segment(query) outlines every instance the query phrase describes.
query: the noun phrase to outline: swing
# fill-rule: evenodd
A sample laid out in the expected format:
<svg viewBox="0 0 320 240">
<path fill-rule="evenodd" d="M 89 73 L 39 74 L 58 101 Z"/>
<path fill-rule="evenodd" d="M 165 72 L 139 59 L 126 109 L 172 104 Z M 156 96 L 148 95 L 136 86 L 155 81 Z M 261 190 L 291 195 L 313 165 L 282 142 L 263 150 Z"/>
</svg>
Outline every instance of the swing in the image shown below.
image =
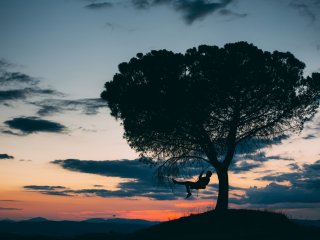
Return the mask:
<svg viewBox="0 0 320 240">
<path fill-rule="evenodd" d="M 178 181 L 174 179 L 172 179 L 173 183 L 175 184 L 184 185 L 186 188 L 187 193 L 188 193 L 186 198 L 188 198 L 192 195 L 190 189 L 196 189 L 197 191 L 197 197 L 199 189 L 205 189 L 208 184 L 209 184 L 212 173 L 211 171 L 207 171 L 205 177 L 202 176 L 204 172 L 204 170 L 202 170 L 198 177 L 198 179 L 196 182 L 186 181 Z M 208 168 L 207 166 L 206 170 Z"/>
</svg>

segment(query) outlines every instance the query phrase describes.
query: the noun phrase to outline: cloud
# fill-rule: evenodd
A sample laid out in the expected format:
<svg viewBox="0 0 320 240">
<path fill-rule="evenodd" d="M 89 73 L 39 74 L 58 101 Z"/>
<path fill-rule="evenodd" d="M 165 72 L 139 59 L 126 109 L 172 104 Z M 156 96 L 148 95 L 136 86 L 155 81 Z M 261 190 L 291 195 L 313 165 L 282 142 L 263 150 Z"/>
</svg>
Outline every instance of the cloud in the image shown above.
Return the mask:
<svg viewBox="0 0 320 240">
<path fill-rule="evenodd" d="M 55 160 L 50 163 L 59 165 L 65 169 L 79 172 L 96 174 L 104 176 L 113 177 L 118 177 L 130 179 L 141 179 L 143 176 L 145 179 L 148 174 L 150 176 L 153 172 L 151 168 L 142 163 L 138 160 L 111 160 L 99 161 L 87 160 L 69 159 L 64 160 Z"/>
<path fill-rule="evenodd" d="M 98 188 L 78 189 L 53 189 L 43 190 L 40 185 L 38 189 L 35 185 L 30 191 L 36 192 L 47 195 L 62 196 L 74 197 L 75 196 L 97 197 L 110 198 L 122 198 L 124 197 L 134 199 L 138 197 L 143 197 L 155 200 L 174 200 L 183 198 L 185 195 L 185 188 L 182 186 L 177 187 L 175 191 L 171 192 L 168 188 L 162 188 L 153 186 L 150 182 L 135 179 L 127 182 L 122 182 L 117 186 L 120 190 L 111 190 Z M 216 196 L 217 188 L 218 184 L 210 184 L 206 190 L 201 190 L 198 195 L 203 199 L 214 199 Z M 231 186 L 229 190 L 239 190 L 239 188 L 235 188 Z"/>
<path fill-rule="evenodd" d="M 43 89 L 36 87 L 32 88 L 28 88 L 9 90 L 1 90 L 0 93 L 0 102 L 13 101 L 20 100 L 24 100 L 31 97 L 43 95 L 56 95 L 60 94 L 56 91 L 51 89 Z"/>
<path fill-rule="evenodd" d="M 282 173 L 274 175 L 265 176 L 258 179 L 258 180 L 262 180 L 273 181 L 265 187 L 261 188 L 253 187 L 249 189 L 245 190 L 245 197 L 237 202 L 239 203 L 262 204 L 292 203 L 320 203 L 320 160 L 319 160 L 311 164 L 304 164 L 300 166 L 296 164 L 291 164 L 292 168 L 297 171 L 293 172 L 287 173 Z M 281 184 L 286 182 L 290 184 Z"/>
<path fill-rule="evenodd" d="M 246 197 L 241 201 L 253 204 L 271 204 L 288 202 L 311 203 L 315 203 L 320 202 L 320 195 L 319 191 L 315 191 L 312 189 L 302 188 L 298 188 L 294 186 L 289 187 L 284 185 L 282 185 L 272 182 L 264 188 L 251 188 L 246 191 Z M 320 182 L 317 183 L 320 184 Z"/>
<path fill-rule="evenodd" d="M 245 142 L 241 143 L 237 146 L 236 153 L 230 167 L 230 171 L 236 174 L 245 172 L 250 171 L 256 168 L 262 167 L 264 162 L 275 160 L 293 161 L 294 159 L 285 156 L 277 155 L 266 156 L 265 152 L 262 150 L 273 145 L 277 145 L 281 144 L 284 140 L 288 139 L 288 135 L 283 135 L 278 137 L 270 139 L 250 139 Z"/>
<path fill-rule="evenodd" d="M 97 188 L 101 188 L 105 186 L 98 184 L 94 184 L 96 185 L 92 185 Z"/>
<path fill-rule="evenodd" d="M 2 91 L 1 89 L 0 94 L 0 103 L 1 101 L 16 100 L 25 99 L 26 97 L 27 91 L 21 90 L 8 90 Z"/>
<path fill-rule="evenodd" d="M 67 193 L 67 190 L 63 191 L 59 191 L 49 190 L 47 191 L 38 191 L 41 193 L 46 195 L 57 196 L 72 196 L 72 194 Z"/>
<path fill-rule="evenodd" d="M 316 0 L 292 0 L 291 2 L 290 0 L 289 6 L 297 10 L 299 13 L 301 15 L 308 18 L 311 22 L 312 23 L 313 23 L 318 20 L 320 7 L 320 1 Z"/>
<path fill-rule="evenodd" d="M 46 186 L 33 185 L 29 185 L 27 186 L 23 186 L 23 188 L 33 192 L 38 192 L 42 194 L 56 196 L 71 196 L 71 195 L 65 192 L 67 188 L 62 186 L 50 186 L 44 185 Z"/>
<path fill-rule="evenodd" d="M 300 166 L 296 163 L 293 163 L 286 165 L 289 166 L 290 169 L 294 171 L 301 170 Z"/>
<path fill-rule="evenodd" d="M 41 193 L 42 194 L 48 195 L 61 196 L 71 196 L 71 195 L 65 192 L 67 188 L 63 186 L 58 186 L 38 185 L 26 185 L 28 186 L 23 186 L 23 188 L 29 190 Z"/>
<path fill-rule="evenodd" d="M 5 61 L 0 59 L 0 103 L 6 106 L 12 106 L 8 103 L 24 100 L 24 103 L 31 104 L 39 108 L 37 112 L 38 116 L 48 116 L 67 111 L 75 111 L 79 110 L 88 115 L 94 115 L 98 113 L 100 109 L 107 106 L 107 102 L 99 98 L 73 99 L 66 99 L 60 98 L 54 99 L 51 97 L 64 97 L 64 94 L 53 89 L 40 87 L 40 80 L 19 72 L 9 72 L 7 68 L 11 65 Z M 20 135 L 9 130 L 5 130 L 1 132 L 16 135 Z"/>
<path fill-rule="evenodd" d="M 106 28 L 107 28 L 112 31 L 116 30 L 120 30 L 128 32 L 133 32 L 137 30 L 137 28 L 129 27 L 124 26 L 126 25 L 121 25 L 116 23 L 110 22 L 106 22 L 104 26 Z"/>
<path fill-rule="evenodd" d="M 14 208 L 0 207 L 0 211 L 17 211 L 24 210 L 19 208 Z"/>
<path fill-rule="evenodd" d="M 20 83 L 21 84 L 22 83 L 32 85 L 37 85 L 39 82 L 39 80 L 32 77 L 30 77 L 30 76 L 20 72 L 8 72 L 6 67 L 11 66 L 3 61 L 1 62 L 0 60 L 0 83 L 2 86 Z"/>
<path fill-rule="evenodd" d="M 307 122 L 304 127 L 304 129 L 303 134 L 301 138 L 305 140 L 310 140 L 318 138 L 320 130 L 320 111 L 318 111 L 312 120 Z"/>
<path fill-rule="evenodd" d="M 85 6 L 86 8 L 95 10 L 100 9 L 110 8 L 113 7 L 113 4 L 109 2 L 102 2 L 98 3 L 92 3 Z"/>
<path fill-rule="evenodd" d="M 230 167 L 230 171 L 237 174 L 240 173 L 246 172 L 256 168 L 262 167 L 263 165 L 262 163 L 245 161 L 240 161 Z"/>
<path fill-rule="evenodd" d="M 214 2 L 202 0 L 191 1 L 178 0 L 180 1 L 174 1 L 175 7 L 176 10 L 182 12 L 184 18 L 187 24 L 192 24 L 195 20 L 199 20 L 202 19 L 210 14 L 223 9 L 233 1 L 231 0 L 223 0 L 219 2 Z M 224 13 L 227 14 L 227 12 Z"/>
<path fill-rule="evenodd" d="M 11 64 L 7 61 L 5 59 L 1 58 L 0 61 L 0 72 L 5 71 L 3 70 L 11 66 L 13 64 Z"/>
<path fill-rule="evenodd" d="M 224 10 L 229 4 L 233 2 L 233 0 L 208 1 L 204 0 L 155 0 L 151 1 L 145 0 L 132 0 L 132 4 L 137 8 L 141 9 L 145 9 L 156 6 L 161 4 L 165 4 L 172 8 L 176 11 L 182 13 L 184 19 L 187 24 L 192 24 L 195 20 L 200 20 L 211 14 L 220 10 Z M 228 15 L 232 13 L 226 10 L 221 13 L 223 15 Z"/>
<path fill-rule="evenodd" d="M 177 12 L 182 14 L 183 18 L 187 24 L 191 25 L 194 21 L 203 19 L 209 15 L 217 12 L 220 16 L 230 16 L 233 18 L 245 17 L 247 15 L 245 14 L 236 13 L 226 8 L 235 0 L 128 0 L 134 8 L 144 10 L 150 9 L 157 6 L 161 5 L 165 5 L 171 8 Z M 86 6 L 86 8 L 91 9 L 96 9 L 109 8 L 115 5 L 109 2 L 93 1 L 92 3 Z"/>
<path fill-rule="evenodd" d="M 309 134 L 307 135 L 301 138 L 304 138 L 302 139 L 308 140 L 317 138 L 318 137 L 314 134 Z"/>
<path fill-rule="evenodd" d="M 5 121 L 4 124 L 6 124 L 8 128 L 11 128 L 9 130 L 3 129 L 2 133 L 10 134 L 22 136 L 34 133 L 42 132 L 61 133 L 65 132 L 67 128 L 59 123 L 47 120 L 41 119 L 37 117 L 18 117 L 10 120 Z M 16 130 L 19 132 L 11 131 L 11 129 Z"/>
<path fill-rule="evenodd" d="M 129 198 L 144 197 L 157 200 L 171 200 L 179 198 L 169 192 L 168 193 L 168 189 L 158 189 L 152 188 L 148 185 L 144 185 L 140 183 L 139 184 L 132 182 L 129 186 L 125 184 L 121 183 L 119 186 L 120 190 L 94 189 L 88 188 L 90 189 L 54 189 L 42 190 L 40 185 L 39 188 L 33 187 L 32 191 L 47 195 L 56 196 L 65 196 L 70 197 L 79 196 L 94 197 L 94 196 L 106 198 L 124 197 Z"/>
<path fill-rule="evenodd" d="M 236 155 L 236 157 L 235 158 L 239 160 L 251 160 L 257 162 L 265 162 L 273 160 L 278 160 L 291 161 L 295 160 L 292 158 L 279 155 L 276 155 L 266 156 L 265 152 L 257 152 L 255 153 L 242 154 Z"/>
<path fill-rule="evenodd" d="M 107 103 L 106 101 L 99 98 L 88 98 L 86 99 L 78 99 L 74 100 L 62 99 L 49 99 L 33 102 L 29 102 L 32 104 L 38 107 L 39 107 L 39 109 L 36 113 L 40 116 L 48 116 L 53 115 L 57 113 L 61 113 L 67 111 L 74 111 L 79 110 L 83 112 L 84 114 L 89 115 L 94 115 L 98 113 L 101 108 L 103 108 L 107 107 Z"/>
<path fill-rule="evenodd" d="M 219 14 L 223 16 L 227 16 L 231 17 L 231 19 L 239 18 L 243 18 L 248 16 L 248 14 L 242 13 L 244 14 L 234 12 L 230 10 L 226 9 L 221 9 L 219 12 Z"/>
<path fill-rule="evenodd" d="M 236 151 L 236 155 L 249 154 L 260 154 L 261 149 L 264 149 L 274 145 L 278 145 L 282 144 L 284 140 L 286 140 L 291 136 L 287 135 L 284 134 L 270 139 L 258 138 L 254 137 L 245 141 L 241 142 L 237 145 Z"/>
<path fill-rule="evenodd" d="M 133 5 L 137 8 L 141 9 L 145 9 L 148 8 L 154 4 L 152 1 L 146 0 L 133 0 L 131 1 Z M 159 2 L 163 3 L 170 2 L 172 1 L 153 1 L 157 3 L 157 2 L 161 3 Z"/>
<path fill-rule="evenodd" d="M 125 197 L 131 199 L 135 199 L 138 197 L 142 197 L 157 200 L 171 200 L 180 199 L 185 196 L 185 188 L 182 186 L 177 186 L 175 190 L 171 192 L 167 187 L 154 186 L 153 175 L 154 169 L 144 164 L 139 160 L 118 160 L 98 161 L 71 159 L 67 159 L 65 160 L 57 160 L 50 162 L 60 166 L 67 170 L 86 173 L 96 174 L 111 177 L 117 177 L 123 180 L 117 186 L 117 190 L 104 189 L 102 185 L 94 185 L 95 188 L 73 189 L 61 186 L 34 185 L 24 186 L 25 189 L 47 195 L 62 196 L 66 196 L 70 197 L 79 196 L 93 197 L 94 196 L 106 198 Z M 211 199 L 216 197 L 216 195 L 218 184 L 212 183 L 206 189 L 199 192 L 199 196 L 203 199 Z M 241 188 L 230 186 L 230 190 L 243 190 Z"/>
<path fill-rule="evenodd" d="M 10 155 L 6 154 L 0 154 L 0 160 L 5 159 L 14 159 L 14 157 Z"/>
<path fill-rule="evenodd" d="M 40 82 L 39 80 L 23 73 L 19 72 L 9 72 L 7 68 L 11 65 L 4 60 L 1 60 L 0 63 L 0 103 L 9 104 L 6 102 L 22 100 L 38 96 L 51 96 L 62 95 L 58 91 L 48 88 L 43 88 L 39 86 Z"/>
<path fill-rule="evenodd" d="M 108 198 L 111 197 L 127 197 L 129 198 L 144 197 L 156 200 L 169 200 L 180 199 L 185 196 L 185 190 L 184 186 L 176 186 L 174 191 L 171 192 L 168 187 L 158 186 L 154 185 L 154 171 L 155 169 L 143 163 L 140 159 L 130 160 L 112 160 L 98 161 L 71 159 L 64 160 L 55 160 L 50 163 L 56 164 L 67 170 L 86 173 L 96 174 L 104 176 L 121 178 L 123 180 L 117 185 L 118 190 L 100 189 L 102 186 L 98 185 L 99 189 L 83 189 L 77 190 L 66 189 L 61 191 L 60 192 L 74 196 L 75 195 L 96 196 Z M 213 183 L 208 186 L 206 190 L 201 190 L 198 195 L 203 199 L 210 199 L 214 198 L 218 185 Z M 230 190 L 241 190 L 241 188 L 230 186 Z"/>
<path fill-rule="evenodd" d="M 105 189 L 93 189 L 71 190 L 64 191 L 64 193 L 71 194 L 83 194 L 89 196 L 93 195 L 103 197 L 145 197 L 158 200 L 168 200 L 177 199 L 178 196 L 169 192 L 167 188 L 154 185 L 153 177 L 154 169 L 153 169 L 139 161 L 138 159 L 134 160 L 117 160 L 95 161 L 89 160 L 67 159 L 65 160 L 58 160 L 52 161 L 53 164 L 57 164 L 65 169 L 78 172 L 88 173 L 111 177 L 118 177 L 124 179 L 118 185 L 119 190 L 112 191 Z"/>
<path fill-rule="evenodd" d="M 297 164 L 292 164 L 290 165 L 291 169 L 297 170 L 295 172 L 283 173 L 281 173 L 270 175 L 265 176 L 258 179 L 259 180 L 275 181 L 279 182 L 283 182 L 287 181 L 296 186 L 302 186 L 304 183 L 311 182 L 318 179 L 320 180 L 320 160 L 318 160 L 312 164 L 302 164 L 304 165 L 300 166 Z M 319 187 L 320 189 L 320 184 Z"/>
<path fill-rule="evenodd" d="M 44 185 L 46 186 L 41 185 L 43 186 L 35 185 L 28 185 L 23 187 L 26 189 L 37 190 L 49 190 L 66 189 L 65 187 L 61 186 L 52 186 Z"/>
</svg>

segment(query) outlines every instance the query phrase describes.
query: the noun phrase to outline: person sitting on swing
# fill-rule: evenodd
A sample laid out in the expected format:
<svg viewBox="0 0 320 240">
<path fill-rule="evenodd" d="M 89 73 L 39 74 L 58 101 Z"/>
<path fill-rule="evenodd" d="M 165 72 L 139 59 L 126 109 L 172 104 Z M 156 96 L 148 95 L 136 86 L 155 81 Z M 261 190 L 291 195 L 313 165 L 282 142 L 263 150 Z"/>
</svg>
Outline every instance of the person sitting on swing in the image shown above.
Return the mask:
<svg viewBox="0 0 320 240">
<path fill-rule="evenodd" d="M 198 179 L 196 182 L 188 181 L 178 181 L 174 179 L 172 179 L 173 183 L 176 184 L 181 185 L 185 185 L 186 187 L 187 194 L 186 198 L 189 198 L 192 194 L 190 189 L 205 189 L 208 184 L 209 184 L 212 173 L 211 171 L 207 171 L 205 176 L 204 177 L 202 176 L 204 172 L 203 170 L 198 177 Z"/>
</svg>

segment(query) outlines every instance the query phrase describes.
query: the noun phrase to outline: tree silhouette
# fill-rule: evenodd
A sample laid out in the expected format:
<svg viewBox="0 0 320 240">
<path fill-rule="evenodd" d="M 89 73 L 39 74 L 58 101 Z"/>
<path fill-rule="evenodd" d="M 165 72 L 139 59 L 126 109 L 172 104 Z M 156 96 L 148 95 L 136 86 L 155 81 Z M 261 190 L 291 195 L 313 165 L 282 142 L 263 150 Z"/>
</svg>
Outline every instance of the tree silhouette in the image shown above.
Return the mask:
<svg viewBox="0 0 320 240">
<path fill-rule="evenodd" d="M 121 120 L 125 131 L 124 137 L 132 148 L 144 155 L 160 161 L 158 172 L 159 176 L 177 176 L 181 168 L 189 167 L 188 163 L 200 161 L 206 161 L 214 167 L 218 176 L 219 184 L 219 191 L 216 210 L 224 210 L 228 208 L 228 169 L 240 144 L 261 140 L 266 141 L 289 133 L 301 131 L 305 122 L 313 117 L 319 105 L 320 87 L 320 73 L 314 73 L 310 76 L 304 78 L 303 71 L 306 65 L 295 58 L 293 54 L 276 51 L 272 53 L 260 50 L 256 46 L 243 42 L 227 44 L 223 47 L 202 45 L 197 48 L 188 49 L 185 54 L 175 53 L 166 50 L 152 51 L 144 55 L 140 53 L 129 61 L 119 64 L 119 72 L 114 75 L 113 80 L 105 83 L 105 89 L 100 96 L 108 102 L 112 117 Z"/>
</svg>

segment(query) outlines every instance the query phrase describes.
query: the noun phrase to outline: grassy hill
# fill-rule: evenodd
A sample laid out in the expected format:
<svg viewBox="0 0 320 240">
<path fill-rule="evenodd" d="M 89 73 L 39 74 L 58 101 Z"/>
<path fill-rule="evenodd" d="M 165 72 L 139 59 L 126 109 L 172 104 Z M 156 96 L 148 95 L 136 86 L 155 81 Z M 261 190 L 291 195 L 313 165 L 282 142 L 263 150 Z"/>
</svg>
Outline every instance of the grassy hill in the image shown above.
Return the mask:
<svg viewBox="0 0 320 240">
<path fill-rule="evenodd" d="M 165 222 L 137 232 L 132 235 L 130 239 L 150 239 L 157 240 L 164 239 L 168 240 L 175 239 L 181 239 L 185 240 L 198 239 L 235 240 L 242 239 L 247 240 L 256 239 L 263 240 L 267 239 L 278 240 L 294 239 L 299 240 L 316 240 L 320 239 L 320 232 L 319 228 L 306 227 L 296 224 L 288 219 L 285 215 L 276 213 L 250 210 L 229 210 L 229 211 L 221 213 L 213 211 L 181 218 L 173 221 Z"/>
</svg>

